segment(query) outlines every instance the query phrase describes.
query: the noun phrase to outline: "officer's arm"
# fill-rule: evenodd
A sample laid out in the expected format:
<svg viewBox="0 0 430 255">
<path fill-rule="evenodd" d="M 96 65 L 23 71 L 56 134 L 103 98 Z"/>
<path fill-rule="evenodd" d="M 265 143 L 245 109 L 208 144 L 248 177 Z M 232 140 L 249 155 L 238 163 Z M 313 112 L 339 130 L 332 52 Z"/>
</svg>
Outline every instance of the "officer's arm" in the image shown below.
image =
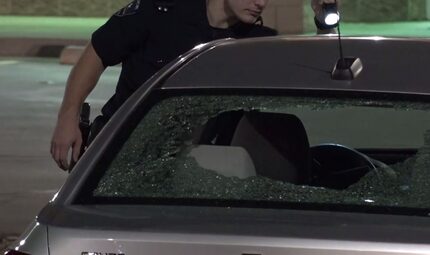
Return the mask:
<svg viewBox="0 0 430 255">
<path fill-rule="evenodd" d="M 79 129 L 79 117 L 81 106 L 85 99 L 96 85 L 105 68 L 101 60 L 96 53 L 91 43 L 86 48 L 76 65 L 73 68 L 68 79 L 62 104 L 58 114 L 57 122 L 51 142 L 51 155 L 61 169 L 66 170 L 69 168 L 70 163 L 68 159 L 69 150 L 72 149 L 72 160 L 77 161 L 82 143 L 81 133 Z"/>
</svg>

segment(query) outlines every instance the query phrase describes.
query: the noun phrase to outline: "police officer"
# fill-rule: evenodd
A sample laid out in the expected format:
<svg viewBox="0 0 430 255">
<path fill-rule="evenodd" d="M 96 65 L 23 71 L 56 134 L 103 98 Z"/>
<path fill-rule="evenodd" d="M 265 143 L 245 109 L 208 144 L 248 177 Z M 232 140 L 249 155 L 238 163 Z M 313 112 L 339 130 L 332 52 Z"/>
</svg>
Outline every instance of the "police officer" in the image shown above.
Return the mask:
<svg viewBox="0 0 430 255">
<path fill-rule="evenodd" d="M 115 93 L 105 105 L 102 110 L 103 118 L 108 119 L 135 90 L 157 71 L 170 61 L 198 44 L 217 39 L 230 37 L 237 38 L 268 36 L 276 35 L 277 31 L 263 26 L 261 20 L 261 15 L 269 0 L 135 0 L 116 13 L 101 27 L 93 33 L 91 41 L 85 49 L 81 57 L 70 73 L 51 144 L 51 155 L 61 169 L 67 170 L 69 166 L 68 153 L 72 148 L 72 162 L 78 159 L 82 142 L 81 133 L 79 127 L 79 116 L 80 108 L 85 99 L 95 86 L 106 67 L 122 63 L 122 69 Z M 320 9 L 323 2 L 331 3 L 336 0 L 311 0 L 313 9 L 317 13 Z"/>
</svg>

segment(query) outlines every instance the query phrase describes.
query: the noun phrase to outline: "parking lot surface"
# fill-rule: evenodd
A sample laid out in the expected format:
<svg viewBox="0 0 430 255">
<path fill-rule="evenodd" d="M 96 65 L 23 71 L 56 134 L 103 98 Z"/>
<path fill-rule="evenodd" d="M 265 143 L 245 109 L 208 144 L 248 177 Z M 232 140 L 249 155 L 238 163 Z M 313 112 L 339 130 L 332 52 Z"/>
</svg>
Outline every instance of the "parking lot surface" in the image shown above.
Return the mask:
<svg viewBox="0 0 430 255">
<path fill-rule="evenodd" d="M 0 236 L 21 233 L 43 206 L 61 186 L 67 177 L 66 173 L 62 172 L 51 159 L 49 152 L 50 140 L 56 121 L 57 112 L 61 102 L 67 77 L 72 66 L 58 65 L 58 59 L 24 58 L 0 58 L 0 115 Z M 103 104 L 113 93 L 119 68 L 112 68 L 107 70 L 99 84 L 88 99 L 92 106 L 92 117 L 94 118 Z"/>
</svg>

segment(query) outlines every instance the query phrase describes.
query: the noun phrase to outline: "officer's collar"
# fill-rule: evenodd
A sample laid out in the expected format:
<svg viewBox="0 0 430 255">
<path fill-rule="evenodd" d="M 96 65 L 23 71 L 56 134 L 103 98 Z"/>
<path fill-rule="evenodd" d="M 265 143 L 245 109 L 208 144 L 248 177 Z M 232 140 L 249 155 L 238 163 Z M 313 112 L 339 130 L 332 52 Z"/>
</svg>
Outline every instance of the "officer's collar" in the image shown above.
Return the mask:
<svg viewBox="0 0 430 255">
<path fill-rule="evenodd" d="M 206 12 L 206 0 L 182 0 L 181 7 L 184 8 L 182 13 L 185 15 L 183 17 L 187 24 L 195 25 L 197 24 L 204 25 L 209 25 Z"/>
<path fill-rule="evenodd" d="M 214 28 L 222 30 L 229 30 L 235 32 L 240 32 L 244 30 L 247 30 L 251 28 L 255 25 L 261 23 L 262 25 L 262 21 L 261 17 L 253 24 L 249 24 L 242 22 L 239 20 L 235 23 L 226 28 L 224 28 L 212 27 Z M 208 26 L 209 25 L 211 28 L 207 15 L 207 8 L 205 4 L 205 11 L 204 13 L 206 14 L 204 19 L 206 20 Z"/>
<path fill-rule="evenodd" d="M 238 21 L 232 25 L 226 28 L 222 28 L 214 27 L 210 25 L 206 14 L 205 17 L 205 22 L 208 27 L 219 30 L 231 31 L 233 34 L 240 37 L 241 35 L 245 34 L 251 29 L 256 25 L 254 24 L 249 24 Z"/>
</svg>

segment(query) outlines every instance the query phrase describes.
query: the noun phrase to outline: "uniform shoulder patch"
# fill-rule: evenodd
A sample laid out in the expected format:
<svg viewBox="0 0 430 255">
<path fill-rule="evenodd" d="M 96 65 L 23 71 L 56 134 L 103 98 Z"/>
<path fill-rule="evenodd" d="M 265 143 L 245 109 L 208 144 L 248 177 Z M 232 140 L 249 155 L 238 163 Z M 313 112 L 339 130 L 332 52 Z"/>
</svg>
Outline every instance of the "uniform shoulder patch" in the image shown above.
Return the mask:
<svg viewBox="0 0 430 255">
<path fill-rule="evenodd" d="M 134 0 L 126 6 L 118 11 L 113 15 L 120 17 L 132 15 L 136 14 L 139 10 L 141 6 L 141 0 Z"/>
</svg>

